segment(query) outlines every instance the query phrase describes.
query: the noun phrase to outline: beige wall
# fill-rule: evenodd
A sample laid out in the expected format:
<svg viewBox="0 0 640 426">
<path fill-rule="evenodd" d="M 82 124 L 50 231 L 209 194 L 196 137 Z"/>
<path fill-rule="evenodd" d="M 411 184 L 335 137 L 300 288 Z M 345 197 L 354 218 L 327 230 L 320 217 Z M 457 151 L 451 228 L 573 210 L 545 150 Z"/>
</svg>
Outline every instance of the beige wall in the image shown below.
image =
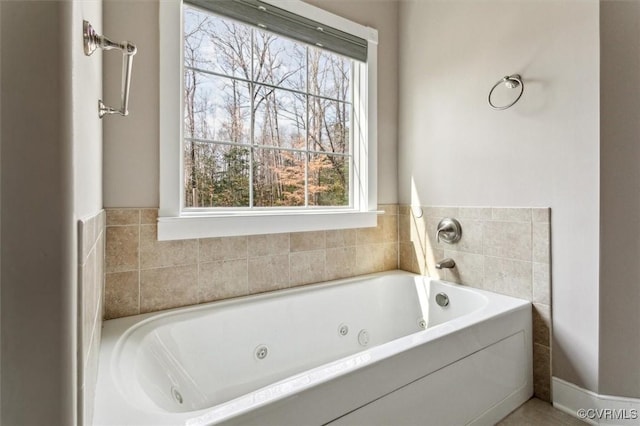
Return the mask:
<svg viewBox="0 0 640 426">
<path fill-rule="evenodd" d="M 67 28 L 71 28 L 70 3 L 50 1 L 46 2 L 0 2 L 2 10 L 1 32 L 2 76 L 1 108 L 2 112 L 2 206 L 12 206 L 2 211 L 2 304 L 1 309 L 2 323 L 2 417 L 0 421 L 3 425 L 75 424 L 75 248 L 73 220 L 73 181 L 72 146 L 70 142 L 70 54 L 66 44 Z M 65 48 L 46 48 L 52 45 Z"/>
<path fill-rule="evenodd" d="M 601 136 L 600 147 L 601 228 L 600 322 L 600 393 L 640 398 L 640 275 L 640 180 L 640 122 L 637 115 L 640 110 L 640 46 L 639 41 L 640 3 L 632 1 L 601 1 L 600 28 L 601 43 L 600 80 L 601 112 L 600 116 Z"/>
<path fill-rule="evenodd" d="M 101 94 L 101 54 L 86 59 L 83 53 L 81 32 L 83 19 L 89 19 L 101 31 L 101 1 L 76 1 L 1 2 L 2 79 L 3 142 L 1 204 L 12 208 L 3 210 L 2 221 L 2 338 L 2 424 L 14 425 L 59 424 L 82 424 L 78 402 L 82 392 L 77 385 L 83 369 L 78 367 L 78 261 L 77 219 L 97 214 L 102 208 L 101 181 L 102 129 L 97 114 L 97 102 Z M 28 27 L 38 31 L 24 31 Z"/>
<path fill-rule="evenodd" d="M 159 207 L 159 119 L 159 53 L 158 1 L 105 0 L 103 10 L 103 21 L 105 33 L 115 40 L 129 40 L 137 45 L 138 51 L 134 58 L 133 63 L 129 109 L 130 113 L 129 117 L 114 117 L 104 122 L 104 131 L 103 190 L 105 207 Z M 104 75 L 103 88 L 105 103 L 117 105 L 120 101 L 122 55 L 112 54 L 104 56 Z"/>
<path fill-rule="evenodd" d="M 98 117 L 97 100 L 102 98 L 102 64 L 103 52 L 99 50 L 88 56 L 84 55 L 81 33 L 83 19 L 89 21 L 99 34 L 105 34 L 102 22 L 102 0 L 76 0 L 71 3 L 71 19 L 68 24 L 66 41 L 70 48 L 72 101 L 71 106 L 73 161 L 73 221 L 73 241 L 77 243 L 75 264 L 77 273 L 75 281 L 78 288 L 73 294 L 75 303 L 77 361 L 77 425 L 92 425 L 93 402 L 97 374 L 98 352 L 102 319 L 100 302 L 103 288 L 104 242 L 103 234 L 104 220 L 102 193 L 102 126 L 104 120 L 109 121 L 116 117 L 106 117 L 102 120 Z M 122 58 L 117 51 L 106 54 Z"/>
<path fill-rule="evenodd" d="M 550 206 L 552 210 L 553 364 L 554 375 L 591 390 L 598 391 L 598 226 L 599 74 L 598 1 L 477 1 L 402 1 L 400 8 L 399 202 L 422 205 L 513 206 Z M 498 79 L 510 73 L 522 73 L 526 86 L 524 96 L 516 106 L 506 111 L 493 111 L 487 104 L 488 91 Z"/>
<path fill-rule="evenodd" d="M 158 187 L 159 183 L 158 101 L 158 1 L 139 1 L 105 0 L 104 7 L 104 31 L 116 40 L 130 40 L 136 43 L 138 50 L 134 63 L 129 118 L 104 121 L 104 207 L 159 207 Z M 356 22 L 379 29 L 379 94 L 378 157 L 379 161 L 378 202 L 384 204 L 397 202 L 397 26 L 398 3 L 391 0 L 366 1 L 360 0 L 314 0 L 308 2 Z M 119 98 L 121 65 L 120 58 L 105 56 L 104 65 L 104 87 L 105 99 L 117 104 Z"/>
<path fill-rule="evenodd" d="M 84 53 L 81 35 L 83 19 L 89 21 L 99 34 L 103 34 L 102 13 L 102 0 L 74 0 L 72 8 L 72 15 L 69 39 L 73 77 L 72 82 L 72 97 L 73 125 L 72 130 L 73 142 L 74 186 L 74 209 L 77 219 L 94 215 L 103 208 L 102 189 L 102 157 L 103 153 L 102 134 L 102 125 L 103 121 L 112 121 L 117 117 L 107 117 L 103 120 L 98 117 L 97 101 L 102 98 L 102 64 L 103 52 L 98 50 L 88 58 Z M 114 51 L 107 54 L 121 59 L 119 52 Z M 112 104 L 106 105 L 119 106 L 119 99 Z"/>
</svg>

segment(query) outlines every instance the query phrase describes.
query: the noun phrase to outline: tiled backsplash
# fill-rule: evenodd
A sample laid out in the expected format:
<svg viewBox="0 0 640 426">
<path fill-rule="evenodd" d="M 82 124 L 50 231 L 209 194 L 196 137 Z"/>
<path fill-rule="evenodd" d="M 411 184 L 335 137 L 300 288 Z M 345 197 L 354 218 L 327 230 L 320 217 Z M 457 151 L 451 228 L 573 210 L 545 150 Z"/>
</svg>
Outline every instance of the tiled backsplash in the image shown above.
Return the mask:
<svg viewBox="0 0 640 426">
<path fill-rule="evenodd" d="M 105 240 L 104 236 L 105 222 L 105 212 L 101 211 L 96 215 L 86 219 L 78 221 L 78 353 L 78 366 L 79 412 L 80 424 L 92 425 L 93 404 L 97 377 L 99 349 L 103 314 L 102 310 L 104 271 Z"/>
<path fill-rule="evenodd" d="M 375 228 L 168 241 L 156 241 L 157 209 L 108 209 L 106 217 L 105 319 L 115 318 L 342 278 L 398 268 L 529 300 L 533 303 L 534 388 L 536 396 L 549 401 L 551 372 L 550 210 L 546 208 L 417 207 L 385 205 Z M 456 244 L 437 243 L 435 236 L 437 224 L 443 217 L 455 217 L 462 224 L 462 239 Z M 434 263 L 446 257 L 454 258 L 457 266 L 451 270 L 437 270 Z"/>
<path fill-rule="evenodd" d="M 206 302 L 387 270 L 398 269 L 398 211 L 396 205 L 379 206 L 386 213 L 378 216 L 378 227 L 357 229 L 184 240 L 176 241 L 157 241 L 157 209 L 107 209 L 107 228 L 105 299 L 105 319 L 113 318 Z"/>
<path fill-rule="evenodd" d="M 534 390 L 539 398 L 550 401 L 551 355 L 550 208 L 482 208 L 450 207 L 419 207 L 399 206 L 399 229 L 400 269 L 421 273 L 470 286 L 530 300 L 533 304 Z M 462 224 L 462 239 L 453 245 L 436 241 L 435 231 L 440 220 L 445 217 L 454 217 Z M 445 258 L 455 259 L 456 267 L 450 270 L 436 270 L 435 263 Z"/>
</svg>

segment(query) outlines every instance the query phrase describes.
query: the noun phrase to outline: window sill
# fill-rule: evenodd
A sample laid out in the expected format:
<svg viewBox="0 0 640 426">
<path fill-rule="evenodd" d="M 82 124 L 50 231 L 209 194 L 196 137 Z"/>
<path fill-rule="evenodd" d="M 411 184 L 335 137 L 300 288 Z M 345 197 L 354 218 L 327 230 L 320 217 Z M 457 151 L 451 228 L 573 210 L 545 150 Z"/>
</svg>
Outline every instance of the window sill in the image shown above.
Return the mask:
<svg viewBox="0 0 640 426">
<path fill-rule="evenodd" d="M 218 237 L 268 234 L 276 233 L 298 232 L 373 227 L 377 226 L 377 217 L 383 211 L 328 211 L 310 211 L 293 213 L 289 212 L 268 212 L 243 215 L 209 215 L 205 216 L 193 215 L 186 215 L 178 217 L 159 217 L 158 222 L 158 241 Z"/>
</svg>

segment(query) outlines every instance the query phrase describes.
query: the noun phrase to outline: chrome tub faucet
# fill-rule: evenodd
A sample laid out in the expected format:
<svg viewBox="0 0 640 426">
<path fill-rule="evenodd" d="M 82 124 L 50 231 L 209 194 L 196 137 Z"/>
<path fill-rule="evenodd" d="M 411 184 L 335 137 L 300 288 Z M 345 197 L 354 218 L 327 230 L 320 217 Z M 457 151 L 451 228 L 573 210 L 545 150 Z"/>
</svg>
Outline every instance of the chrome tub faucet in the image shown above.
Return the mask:
<svg viewBox="0 0 640 426">
<path fill-rule="evenodd" d="M 446 258 L 435 264 L 436 269 L 450 269 L 455 268 L 456 264 L 454 260 L 450 258 Z"/>
</svg>

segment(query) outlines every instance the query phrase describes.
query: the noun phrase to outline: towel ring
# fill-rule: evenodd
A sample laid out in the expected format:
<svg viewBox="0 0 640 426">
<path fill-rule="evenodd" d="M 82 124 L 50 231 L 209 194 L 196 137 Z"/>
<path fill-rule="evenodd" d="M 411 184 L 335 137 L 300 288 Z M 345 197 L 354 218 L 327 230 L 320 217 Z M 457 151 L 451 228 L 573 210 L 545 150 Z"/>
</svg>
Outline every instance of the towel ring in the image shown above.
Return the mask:
<svg viewBox="0 0 640 426">
<path fill-rule="evenodd" d="M 488 102 L 490 106 L 494 109 L 499 110 L 505 110 L 516 104 L 523 94 L 524 90 L 524 84 L 520 75 L 516 74 L 513 75 L 504 77 L 495 84 L 490 91 L 488 97 Z M 497 106 L 493 103 L 491 98 L 494 91 L 500 84 L 505 84 L 506 88 L 513 89 L 520 87 L 520 92 L 515 100 L 509 104 L 504 106 Z"/>
</svg>

